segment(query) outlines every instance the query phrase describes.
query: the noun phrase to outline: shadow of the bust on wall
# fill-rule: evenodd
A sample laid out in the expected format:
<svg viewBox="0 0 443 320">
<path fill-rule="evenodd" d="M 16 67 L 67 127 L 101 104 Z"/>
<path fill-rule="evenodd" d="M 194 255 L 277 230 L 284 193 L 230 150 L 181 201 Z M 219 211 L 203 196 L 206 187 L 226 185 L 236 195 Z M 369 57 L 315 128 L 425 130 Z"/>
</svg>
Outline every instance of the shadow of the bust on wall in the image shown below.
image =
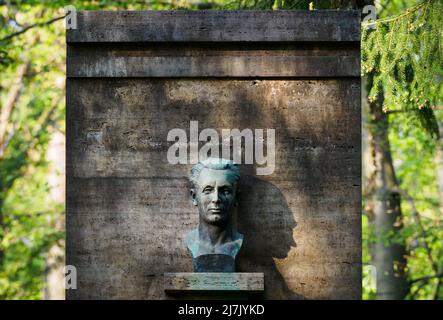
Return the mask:
<svg viewBox="0 0 443 320">
<path fill-rule="evenodd" d="M 293 236 L 293 230 L 297 225 L 293 214 L 289 208 L 285 198 L 280 190 L 271 183 L 259 179 L 253 176 L 244 175 L 240 184 L 241 193 L 238 220 L 238 230 L 243 233 L 246 239 L 242 249 L 239 254 L 237 262 L 237 268 L 238 272 L 263 272 L 265 280 L 265 289 L 263 298 L 272 299 L 304 299 L 304 296 L 290 290 L 282 276 L 275 265 L 274 258 L 281 259 L 286 258 L 291 248 L 297 246 Z M 271 208 L 272 212 L 265 211 Z"/>
</svg>

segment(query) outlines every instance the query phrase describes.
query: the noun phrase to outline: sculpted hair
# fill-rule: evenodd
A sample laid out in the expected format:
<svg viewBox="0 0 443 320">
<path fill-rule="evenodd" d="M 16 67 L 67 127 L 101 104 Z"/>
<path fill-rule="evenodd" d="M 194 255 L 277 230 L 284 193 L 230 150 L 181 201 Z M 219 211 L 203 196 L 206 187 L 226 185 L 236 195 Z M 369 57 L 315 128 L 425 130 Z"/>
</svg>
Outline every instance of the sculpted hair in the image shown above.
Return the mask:
<svg viewBox="0 0 443 320">
<path fill-rule="evenodd" d="M 191 187 L 194 188 L 196 187 L 201 171 L 206 168 L 216 170 L 229 170 L 230 174 L 235 180 L 236 183 L 238 183 L 240 176 L 240 172 L 239 168 L 237 164 L 231 160 L 229 160 L 222 158 L 209 158 L 199 162 L 192 167 L 190 177 Z"/>
</svg>

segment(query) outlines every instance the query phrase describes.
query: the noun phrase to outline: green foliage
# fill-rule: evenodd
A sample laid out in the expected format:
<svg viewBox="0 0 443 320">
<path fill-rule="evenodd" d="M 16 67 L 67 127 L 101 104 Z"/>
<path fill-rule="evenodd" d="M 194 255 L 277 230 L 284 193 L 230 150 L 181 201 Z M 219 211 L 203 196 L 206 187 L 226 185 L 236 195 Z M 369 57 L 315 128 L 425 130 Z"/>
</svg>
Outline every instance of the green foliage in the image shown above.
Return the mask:
<svg viewBox="0 0 443 320">
<path fill-rule="evenodd" d="M 374 283 L 374 274 L 371 274 L 370 270 L 372 258 L 370 254 L 371 250 L 370 251 L 371 245 L 377 241 L 377 237 L 375 235 L 375 231 L 373 230 L 373 226 L 369 223 L 367 215 L 362 215 L 362 254 L 363 272 L 362 289 L 363 287 L 362 298 L 365 300 L 375 299 L 376 293 L 376 286 Z"/>
<path fill-rule="evenodd" d="M 54 225 L 63 219 L 64 207 L 49 200 L 47 178 L 48 166 L 45 157 L 49 136 L 48 127 L 63 126 L 64 110 L 64 54 L 63 41 L 64 31 L 61 23 L 37 29 L 31 29 L 22 35 L 7 41 L 1 42 L 1 51 L 7 52 L 6 64 L 0 65 L 1 80 L 0 105 L 3 106 L 12 83 L 18 80 L 14 78 L 20 65 L 28 64 L 27 72 L 21 82 L 20 94 L 15 104 L 9 120 L 9 132 L 11 136 L 8 145 L 0 159 L 0 251 L 0 299 L 41 299 L 44 282 L 46 254 L 53 245 L 64 238 L 64 234 Z M 16 26 L 12 21 L 18 20 L 18 24 L 31 24 L 59 13 L 49 8 L 43 12 L 41 7 L 33 7 L 22 1 L 24 8 L 0 6 L 1 21 L 7 21 L 0 30 L 0 38 L 17 31 Z"/>
<path fill-rule="evenodd" d="M 442 52 L 441 41 L 443 33 L 441 14 L 443 10 L 443 2 L 439 0 L 425 0 L 402 14 L 393 18 L 380 19 L 371 25 L 363 25 L 362 32 L 362 70 L 364 74 L 372 73 L 373 77 L 373 84 L 369 93 L 369 101 L 375 101 L 380 93 L 383 93 L 384 99 L 383 108 L 385 112 L 399 110 L 409 112 L 418 123 L 433 136 L 438 137 L 438 126 L 432 109 L 436 109 L 439 97 L 436 93 L 441 85 L 442 69 L 441 63 L 442 59 Z M 368 28 L 375 25 L 375 30 Z"/>
<path fill-rule="evenodd" d="M 438 123 L 443 121 L 441 108 L 442 96 L 442 54 L 441 41 L 443 33 L 441 15 L 443 8 L 443 1 L 426 0 L 412 5 L 404 9 L 405 1 L 385 1 L 380 4 L 385 8 L 375 25 L 376 29 L 370 29 L 368 25 L 362 25 L 362 73 L 374 79 L 369 91 L 368 101 L 374 101 L 383 95 L 383 111 L 389 115 L 389 140 L 393 162 L 401 191 L 406 191 L 410 198 L 402 196 L 403 229 L 396 235 L 381 235 L 376 233 L 364 215 L 363 228 L 363 263 L 371 264 L 370 248 L 373 243 L 381 241 L 387 244 L 394 242 L 406 244 L 407 253 L 407 270 L 411 288 L 408 299 L 443 299 L 443 290 L 437 291 L 438 284 L 435 276 L 443 271 L 443 253 L 442 249 L 443 221 L 439 206 L 436 171 L 436 145 L 439 137 L 438 130 Z M 375 299 L 375 290 L 364 286 L 364 299 Z M 368 283 L 368 275 L 364 274 L 363 284 Z"/>
<path fill-rule="evenodd" d="M 36 166 L 15 183 L 3 207 L 5 232 L 1 240 L 1 246 L 5 251 L 3 266 L 0 270 L 0 297 L 4 299 L 42 299 L 41 293 L 44 288 L 44 276 L 46 268 L 45 259 L 48 251 L 57 241 L 61 247 L 64 233 L 58 230 L 57 224 L 62 218 L 63 206 L 46 201 L 48 192 L 48 185 L 44 182 L 47 174 L 44 166 Z"/>
<path fill-rule="evenodd" d="M 238 1 L 234 0 L 232 1 L 228 1 L 224 8 L 231 9 L 244 9 L 277 10 L 281 9 L 288 10 L 297 10 L 295 9 L 309 10 L 311 5 L 314 10 L 325 9 L 356 9 L 362 7 L 366 1 L 344 0 L 240 0 Z"/>
<path fill-rule="evenodd" d="M 401 188 L 414 197 L 414 204 L 404 200 L 402 207 L 405 227 L 402 231 L 401 236 L 406 244 L 408 251 L 408 265 L 409 281 L 437 274 L 431 265 L 433 259 L 440 273 L 443 269 L 443 246 L 441 240 L 443 236 L 443 221 L 439 207 L 436 175 L 435 140 L 417 126 L 407 126 L 409 115 L 405 114 L 399 114 L 390 118 L 390 139 L 396 172 Z M 408 299 L 443 299 L 443 291 L 437 297 L 436 292 L 437 278 L 421 281 L 413 282 Z M 421 224 L 418 223 L 415 214 L 419 215 Z M 441 116 L 437 114 L 441 122 Z M 425 247 L 429 246 L 429 252 Z"/>
</svg>

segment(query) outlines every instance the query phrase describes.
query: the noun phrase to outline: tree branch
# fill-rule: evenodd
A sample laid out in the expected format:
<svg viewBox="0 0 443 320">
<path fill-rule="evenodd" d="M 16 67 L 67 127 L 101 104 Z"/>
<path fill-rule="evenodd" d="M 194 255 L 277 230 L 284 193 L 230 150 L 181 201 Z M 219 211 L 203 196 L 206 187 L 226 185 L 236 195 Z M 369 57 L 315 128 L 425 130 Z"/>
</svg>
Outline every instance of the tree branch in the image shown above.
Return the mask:
<svg viewBox="0 0 443 320">
<path fill-rule="evenodd" d="M 411 292 L 409 296 L 412 299 L 410 300 L 414 300 L 417 298 L 415 298 L 416 296 L 419 292 L 427 283 L 428 282 L 424 281 L 423 282 L 419 284 L 417 288 L 412 292 Z"/>
<path fill-rule="evenodd" d="M 435 273 L 434 275 L 430 276 L 426 276 L 415 279 L 408 281 L 411 286 L 413 283 L 423 281 L 415 291 L 411 295 L 414 299 L 415 295 L 417 295 L 421 288 L 423 288 L 427 283 L 427 281 L 437 278 L 438 280 L 435 291 L 434 296 L 434 300 L 438 299 L 440 289 L 442 281 L 443 276 L 443 272 L 439 272 L 439 268 L 436 262 L 434 261 L 430 247 L 426 239 L 426 231 L 422 223 L 420 215 L 416 208 L 414 200 L 406 191 L 399 189 L 398 192 L 410 203 L 413 215 L 418 225 L 421 230 L 421 236 L 423 239 L 424 246 L 427 253 L 428 258 Z"/>
<path fill-rule="evenodd" d="M 386 111 L 386 115 L 387 113 L 388 115 L 391 114 L 400 113 L 404 113 L 407 111 L 405 110 L 397 109 L 399 110 L 390 110 Z"/>
<path fill-rule="evenodd" d="M 13 124 L 13 127 L 6 138 L 5 141 L 0 144 L 0 160 L 3 156 L 4 152 L 8 146 L 11 140 L 15 133 L 15 124 Z"/>
<path fill-rule="evenodd" d="M 430 276 L 424 276 L 419 278 L 413 279 L 409 281 L 410 283 L 411 284 L 422 281 L 426 281 L 431 280 L 437 278 L 443 278 L 443 272 L 441 273 Z"/>
<path fill-rule="evenodd" d="M 415 12 L 420 9 L 424 6 L 428 4 L 432 3 L 433 0 L 424 0 L 424 1 L 411 8 L 406 10 L 403 13 L 396 16 L 384 18 L 382 19 L 378 19 L 375 21 L 367 23 L 362 23 L 362 25 L 367 26 L 367 25 L 380 24 L 392 22 L 398 20 Z"/>
<path fill-rule="evenodd" d="M 64 15 L 49 20 L 47 21 L 36 23 L 25 27 L 21 30 L 14 33 L 8 35 L 1 39 L 0 38 L 0 42 L 6 41 L 18 36 L 33 28 L 52 24 L 53 23 L 66 17 L 66 15 Z"/>
<path fill-rule="evenodd" d="M 432 256 L 432 253 L 429 245 L 426 239 L 426 231 L 422 223 L 420 215 L 416 208 L 414 200 L 406 191 L 399 188 L 397 190 L 399 194 L 401 194 L 409 203 L 411 205 L 412 213 L 421 232 L 421 236 L 423 239 L 424 246 L 426 250 L 428 257 L 429 260 L 436 275 L 440 274 L 438 266 L 434 260 Z"/>
</svg>

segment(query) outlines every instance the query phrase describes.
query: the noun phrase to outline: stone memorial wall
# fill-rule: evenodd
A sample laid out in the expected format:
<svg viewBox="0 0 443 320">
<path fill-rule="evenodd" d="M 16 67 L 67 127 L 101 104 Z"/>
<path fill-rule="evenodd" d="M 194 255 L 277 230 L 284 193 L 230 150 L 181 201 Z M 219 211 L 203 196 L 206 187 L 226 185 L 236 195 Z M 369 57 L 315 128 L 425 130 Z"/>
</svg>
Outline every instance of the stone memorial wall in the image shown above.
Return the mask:
<svg viewBox="0 0 443 320">
<path fill-rule="evenodd" d="M 176 299 L 164 291 L 164 273 L 192 272 L 192 262 L 186 248 L 184 236 L 198 224 L 198 212 L 191 202 L 188 179 L 193 157 L 190 147 L 186 148 L 186 163 L 171 163 L 166 155 L 175 141 L 168 141 L 168 133 L 173 129 L 181 129 L 189 142 L 196 141 L 195 133 L 211 127 L 219 133 L 224 129 L 252 129 L 254 143 L 264 143 L 264 155 L 269 137 L 267 129 L 275 129 L 275 158 L 268 157 L 266 163 L 241 164 L 241 196 L 237 214 L 237 228 L 244 236 L 243 246 L 237 260 L 237 272 L 264 272 L 265 288 L 262 299 L 361 299 L 361 194 L 360 17 L 357 11 L 221 11 L 93 12 L 77 13 L 77 28 L 67 32 L 67 263 L 77 269 L 77 290 L 67 290 L 67 299 Z M 258 174 L 258 168 L 267 168 L 266 174 Z M 263 137 L 255 130 L 263 129 Z"/>
</svg>

